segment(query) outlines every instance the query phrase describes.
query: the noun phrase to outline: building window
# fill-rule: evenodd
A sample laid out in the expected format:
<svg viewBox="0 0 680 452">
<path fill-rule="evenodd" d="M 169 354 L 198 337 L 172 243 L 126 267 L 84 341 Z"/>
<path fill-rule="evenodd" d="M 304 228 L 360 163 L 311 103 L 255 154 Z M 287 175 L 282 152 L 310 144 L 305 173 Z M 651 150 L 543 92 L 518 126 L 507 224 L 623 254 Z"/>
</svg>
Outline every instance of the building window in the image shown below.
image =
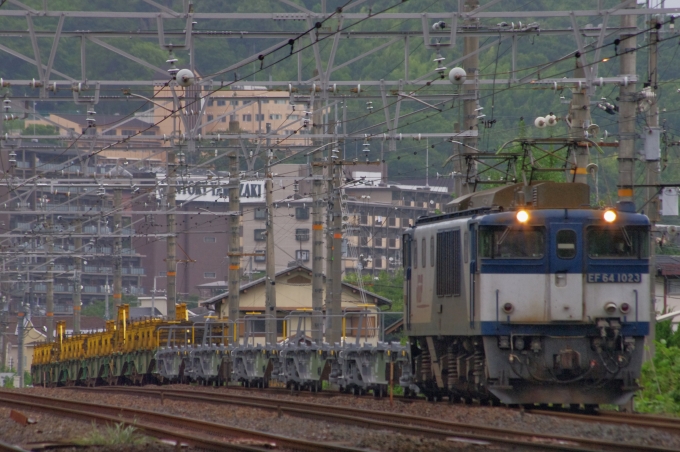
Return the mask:
<svg viewBox="0 0 680 452">
<path fill-rule="evenodd" d="M 304 262 L 308 262 L 310 258 L 310 254 L 309 250 L 296 250 L 296 260 Z"/>
<path fill-rule="evenodd" d="M 257 220 L 265 220 L 266 218 L 266 208 L 255 208 L 254 213 L 254 219 Z"/>
<path fill-rule="evenodd" d="M 360 217 L 360 224 L 366 225 L 367 223 L 368 225 L 368 216 L 364 214 L 361 214 Z"/>
<path fill-rule="evenodd" d="M 155 131 L 152 130 L 142 131 L 141 135 L 151 136 L 155 136 L 156 135 Z"/>
<path fill-rule="evenodd" d="M 383 246 L 383 242 L 382 238 L 373 238 L 374 246 L 378 247 L 382 247 Z"/>
<path fill-rule="evenodd" d="M 280 114 L 270 114 L 269 117 L 270 120 L 278 120 L 282 119 L 282 115 Z"/>
<path fill-rule="evenodd" d="M 204 272 L 204 278 L 209 279 L 215 279 L 216 277 L 216 273 L 214 272 Z"/>
<path fill-rule="evenodd" d="M 402 218 L 402 227 L 406 227 L 409 226 L 410 222 L 411 222 L 410 218 L 406 217 L 404 218 Z"/>
<path fill-rule="evenodd" d="M 388 226 L 391 227 L 395 227 L 396 225 L 396 218 L 392 216 L 391 215 L 388 219 Z"/>
<path fill-rule="evenodd" d="M 125 136 L 130 136 L 135 134 L 136 132 L 135 130 L 127 129 L 123 129 L 122 131 L 122 135 Z"/>
<path fill-rule="evenodd" d="M 285 99 L 278 99 L 273 103 L 278 104 L 286 104 L 287 102 L 287 100 Z"/>
<path fill-rule="evenodd" d="M 251 104 L 254 101 L 250 100 L 244 100 L 243 103 L 245 105 Z"/>
<path fill-rule="evenodd" d="M 253 252 L 257 255 L 254 256 L 254 261 L 257 263 L 262 263 L 266 262 L 266 255 L 264 250 L 256 250 Z"/>
<path fill-rule="evenodd" d="M 308 241 L 309 239 L 309 229 L 307 228 L 299 228 L 295 230 L 295 240 L 298 241 Z"/>
<path fill-rule="evenodd" d="M 226 100 L 222 99 L 218 100 L 217 101 L 217 105 L 220 106 L 225 106 L 226 104 Z"/>
<path fill-rule="evenodd" d="M 103 135 L 113 135 L 113 136 L 117 135 L 117 132 L 114 128 L 113 130 L 109 130 L 103 133 Z"/>
<path fill-rule="evenodd" d="M 361 236 L 359 242 L 360 240 L 360 246 L 368 246 L 368 237 L 364 236 Z"/>
<path fill-rule="evenodd" d="M 295 216 L 296 214 L 296 219 L 300 220 L 304 220 L 309 219 L 309 208 L 303 207 L 296 207 L 296 211 Z"/>
<path fill-rule="evenodd" d="M 265 241 L 266 239 L 266 229 L 255 229 L 254 232 L 254 240 L 257 241 Z"/>
<path fill-rule="evenodd" d="M 214 118 L 214 116 L 212 115 L 207 115 L 207 119 L 208 121 L 212 121 Z"/>
<path fill-rule="evenodd" d="M 208 106 L 211 107 L 214 105 L 214 98 L 213 100 L 212 98 L 208 100 Z"/>
<path fill-rule="evenodd" d="M 392 238 L 391 238 L 389 239 L 388 240 L 388 244 L 390 248 L 396 248 L 396 239 Z"/>
<path fill-rule="evenodd" d="M 230 103 L 231 106 L 238 106 L 239 102 L 238 100 L 231 100 Z"/>
<path fill-rule="evenodd" d="M 226 117 L 221 117 L 220 120 L 221 122 L 226 123 Z"/>
<path fill-rule="evenodd" d="M 204 243 L 216 243 L 216 237 L 212 236 L 205 236 L 203 239 Z"/>
<path fill-rule="evenodd" d="M 242 120 L 245 122 L 251 122 L 252 120 L 252 115 L 250 114 L 243 114 L 242 116 Z"/>
<path fill-rule="evenodd" d="M 167 272 L 165 271 L 159 271 L 158 274 L 158 276 L 166 276 Z"/>
<path fill-rule="evenodd" d="M 381 258 L 375 258 L 373 262 L 374 262 L 374 268 L 383 268 L 383 259 Z"/>
<path fill-rule="evenodd" d="M 299 120 L 299 115 L 291 115 L 290 114 L 289 119 L 294 121 L 296 120 Z"/>
<path fill-rule="evenodd" d="M 265 119 L 264 114 L 258 114 L 254 115 L 256 116 L 256 121 L 264 121 Z"/>
<path fill-rule="evenodd" d="M 261 102 L 263 104 L 268 104 L 269 102 L 269 100 L 267 99 L 262 99 Z"/>
</svg>

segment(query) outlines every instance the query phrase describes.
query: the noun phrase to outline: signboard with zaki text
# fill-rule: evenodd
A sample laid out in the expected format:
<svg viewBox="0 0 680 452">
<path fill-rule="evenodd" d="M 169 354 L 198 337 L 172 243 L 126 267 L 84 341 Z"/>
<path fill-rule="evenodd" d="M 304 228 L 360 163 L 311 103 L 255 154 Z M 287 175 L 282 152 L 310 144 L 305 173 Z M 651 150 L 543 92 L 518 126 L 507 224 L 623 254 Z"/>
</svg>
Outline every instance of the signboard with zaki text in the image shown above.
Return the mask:
<svg viewBox="0 0 680 452">
<path fill-rule="evenodd" d="M 229 202 L 229 179 L 185 178 L 177 178 L 177 179 L 176 197 L 176 201 L 181 202 L 193 201 L 202 202 Z M 265 202 L 264 180 L 250 180 L 240 182 L 240 203 L 261 203 Z M 164 180 L 159 183 L 160 194 L 165 192 L 165 182 Z"/>
</svg>

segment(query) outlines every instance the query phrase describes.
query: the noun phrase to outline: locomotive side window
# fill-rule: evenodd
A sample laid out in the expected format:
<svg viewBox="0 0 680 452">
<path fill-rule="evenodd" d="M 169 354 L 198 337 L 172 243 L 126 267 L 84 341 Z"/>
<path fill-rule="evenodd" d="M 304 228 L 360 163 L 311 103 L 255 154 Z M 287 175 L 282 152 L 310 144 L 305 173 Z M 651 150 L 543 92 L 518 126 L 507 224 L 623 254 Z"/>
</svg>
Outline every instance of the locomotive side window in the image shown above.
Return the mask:
<svg viewBox="0 0 680 452">
<path fill-rule="evenodd" d="M 586 235 L 589 258 L 625 258 L 640 259 L 649 257 L 649 232 L 647 228 L 643 227 L 589 227 Z"/>
<path fill-rule="evenodd" d="M 435 266 L 435 245 L 434 238 L 432 235 L 430 238 L 430 266 L 433 267 Z"/>
<path fill-rule="evenodd" d="M 413 268 L 416 269 L 418 268 L 418 262 L 417 243 L 417 239 L 412 241 L 412 250 Z"/>
<path fill-rule="evenodd" d="M 545 235 L 544 228 L 540 227 L 519 229 L 502 226 L 493 226 L 489 227 L 480 227 L 479 232 L 479 253 L 482 258 L 512 258 L 539 259 L 543 257 L 545 252 Z"/>
<path fill-rule="evenodd" d="M 422 256 L 422 268 L 424 268 L 425 269 L 427 265 L 426 254 L 426 238 L 423 238 L 422 241 L 422 248 L 421 252 Z"/>
<path fill-rule="evenodd" d="M 559 230 L 556 235 L 556 253 L 558 258 L 565 259 L 571 259 L 575 257 L 576 253 L 577 239 L 577 235 L 575 231 L 567 229 Z"/>
<path fill-rule="evenodd" d="M 460 296 L 462 283 L 462 249 L 459 229 L 452 231 L 437 232 L 436 272 L 436 287 L 438 296 Z"/>
</svg>

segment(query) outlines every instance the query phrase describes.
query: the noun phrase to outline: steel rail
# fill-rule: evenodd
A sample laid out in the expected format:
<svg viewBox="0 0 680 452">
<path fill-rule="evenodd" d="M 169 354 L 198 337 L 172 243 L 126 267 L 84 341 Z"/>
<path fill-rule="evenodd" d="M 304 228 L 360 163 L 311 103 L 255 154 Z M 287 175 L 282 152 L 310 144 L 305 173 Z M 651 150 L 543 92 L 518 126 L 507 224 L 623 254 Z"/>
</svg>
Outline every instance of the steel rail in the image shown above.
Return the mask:
<svg viewBox="0 0 680 452">
<path fill-rule="evenodd" d="M 535 410 L 529 409 L 524 412 L 535 414 L 545 415 L 589 422 L 593 421 L 610 423 L 649 428 L 654 428 L 667 431 L 674 433 L 680 433 L 680 419 L 655 415 L 638 414 L 609 411 L 598 411 L 592 414 L 573 413 L 569 412 L 545 410 Z"/>
<path fill-rule="evenodd" d="M 27 452 L 27 450 L 22 448 L 21 447 L 10 444 L 3 441 L 0 441 L 0 452 Z"/>
<path fill-rule="evenodd" d="M 333 406 L 252 396 L 226 394 L 222 392 L 192 391 L 177 389 L 110 387 L 88 388 L 74 387 L 71 389 L 98 392 L 121 392 L 165 398 L 213 403 L 224 403 L 276 411 L 286 414 L 312 419 L 324 418 L 332 422 L 340 422 L 367 428 L 387 429 L 406 434 L 446 440 L 456 437 L 467 440 L 506 445 L 512 445 L 541 450 L 580 451 L 600 451 L 604 450 L 619 451 L 647 451 L 674 450 L 641 445 L 635 445 L 599 440 L 559 435 L 522 432 L 516 430 L 431 419 L 396 413 L 360 409 L 352 407 Z"/>
<path fill-rule="evenodd" d="M 0 390 L 0 404 L 18 407 L 91 421 L 95 420 L 107 423 L 120 423 L 137 428 L 152 436 L 159 438 L 170 438 L 210 450 L 221 451 L 262 451 L 268 449 L 232 443 L 222 440 L 207 438 L 203 435 L 195 435 L 199 431 L 222 437 L 248 439 L 276 444 L 280 447 L 312 452 L 334 451 L 341 452 L 364 452 L 360 449 L 328 443 L 320 443 L 267 433 L 184 417 L 149 411 L 115 406 L 102 406 L 96 404 L 28 394 L 5 390 Z M 193 433 L 181 434 L 177 429 L 194 431 Z M 153 424 L 162 424 L 161 428 Z M 135 419 L 128 422 L 124 419 Z"/>
</svg>

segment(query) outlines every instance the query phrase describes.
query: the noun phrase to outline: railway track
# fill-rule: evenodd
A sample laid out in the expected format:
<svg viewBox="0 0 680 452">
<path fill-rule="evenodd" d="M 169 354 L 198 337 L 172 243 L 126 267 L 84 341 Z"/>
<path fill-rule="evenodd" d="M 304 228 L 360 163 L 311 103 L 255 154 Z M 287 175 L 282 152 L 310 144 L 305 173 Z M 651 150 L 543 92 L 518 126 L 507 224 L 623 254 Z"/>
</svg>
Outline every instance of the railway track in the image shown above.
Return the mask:
<svg viewBox="0 0 680 452">
<path fill-rule="evenodd" d="M 206 403 L 230 404 L 274 411 L 284 414 L 311 419 L 347 424 L 374 429 L 386 429 L 409 435 L 414 435 L 447 441 L 460 441 L 483 445 L 504 445 L 519 446 L 527 449 L 573 451 L 654 451 L 675 450 L 647 446 L 559 435 L 542 434 L 478 425 L 446 421 L 389 412 L 359 409 L 350 407 L 322 405 L 303 401 L 293 401 L 214 391 L 155 388 L 111 387 L 89 388 L 76 387 L 69 389 L 92 392 L 110 392 L 177 400 Z"/>
<path fill-rule="evenodd" d="M 185 443 L 205 450 L 249 452 L 261 452 L 276 447 L 287 449 L 314 452 L 332 451 L 341 452 L 361 452 L 361 449 L 334 444 L 308 441 L 210 422 L 144 410 L 133 409 L 117 406 L 104 406 L 91 403 L 28 394 L 5 390 L 0 390 L 0 405 L 35 411 L 100 423 L 122 423 L 127 426 L 132 426 L 150 436 L 163 439 L 174 439 L 178 444 Z M 243 444 L 245 442 L 260 443 L 262 447 Z M 21 449 L 5 449 L 0 445 L 0 450 L 16 451 Z M 211 436 L 196 435 L 197 432 L 205 433 Z"/>
<path fill-rule="evenodd" d="M 524 411 L 529 413 L 553 416 L 568 419 L 591 422 L 595 419 L 599 422 L 603 422 L 615 424 L 622 424 L 639 427 L 650 428 L 654 428 L 667 431 L 676 434 L 680 434 L 680 419 L 677 419 L 663 416 L 640 414 L 625 413 L 613 411 L 597 411 L 592 414 L 573 413 L 569 412 L 534 409 L 528 409 Z"/>
</svg>

